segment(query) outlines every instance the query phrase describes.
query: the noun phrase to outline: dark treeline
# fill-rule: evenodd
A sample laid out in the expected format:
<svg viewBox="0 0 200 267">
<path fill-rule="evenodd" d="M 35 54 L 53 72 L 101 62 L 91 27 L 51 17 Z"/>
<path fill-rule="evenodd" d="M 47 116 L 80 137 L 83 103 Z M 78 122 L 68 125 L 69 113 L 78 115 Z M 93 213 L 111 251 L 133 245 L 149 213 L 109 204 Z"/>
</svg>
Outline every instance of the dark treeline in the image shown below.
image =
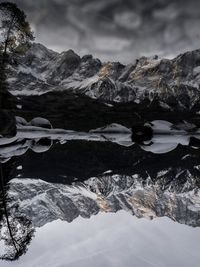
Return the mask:
<svg viewBox="0 0 200 267">
<path fill-rule="evenodd" d="M 16 135 L 15 111 L 16 109 L 16 99 L 9 91 L 9 85 L 7 81 L 7 74 L 9 70 L 9 64 L 17 55 L 22 54 L 28 49 L 30 42 L 34 39 L 29 24 L 26 20 L 26 16 L 24 12 L 18 8 L 16 4 L 9 2 L 0 2 L 0 30 L 1 34 L 0 45 L 0 136 L 9 137 Z M 11 200 L 8 193 L 9 189 L 9 180 L 13 178 L 13 171 L 15 168 L 14 160 L 8 160 L 10 161 L 0 163 L 0 238 L 4 245 L 4 251 L 3 255 L 0 255 L 0 259 L 12 261 L 17 259 L 26 252 L 29 244 L 30 243 L 34 233 L 34 229 L 31 223 L 20 211 L 17 205 L 12 206 L 12 198 Z"/>
<path fill-rule="evenodd" d="M 18 8 L 16 4 L 9 2 L 2 2 L 0 5 L 0 29 L 1 33 L 0 50 L 0 126 L 0 134 L 5 135 L 11 135 L 15 134 L 12 127 L 13 123 L 14 114 L 12 112 L 16 107 L 15 102 L 15 97 L 9 93 L 9 86 L 7 82 L 7 73 L 10 61 L 14 59 L 16 55 L 24 54 L 30 46 L 30 42 L 34 40 L 33 34 L 30 28 L 28 21 L 26 20 L 26 16 L 24 12 Z"/>
<path fill-rule="evenodd" d="M 6 76 L 7 69 L 6 62 L 5 64 L 3 59 L 4 57 L 2 53 L 0 53 L 0 109 L 9 110 L 13 110 L 15 107 L 15 97 L 9 93 L 9 86 L 7 82 L 7 74 Z"/>
<path fill-rule="evenodd" d="M 5 163 L 4 164 L 0 163 L 0 235 L 1 241 L 4 245 L 4 254 L 0 255 L 0 259 L 4 260 L 13 261 L 19 259 L 20 256 L 26 253 L 26 252 L 34 234 L 34 229 L 30 220 L 29 220 L 22 214 L 20 212 L 19 208 L 17 204 L 12 205 L 12 198 L 8 195 L 9 187 L 9 180 L 12 179 L 14 172 L 16 168 L 14 158 Z"/>
<path fill-rule="evenodd" d="M 3 61 L 3 56 L 4 55 L 0 54 L 0 135 L 7 136 L 14 136 L 16 131 L 15 126 L 14 112 L 15 106 L 15 97 L 9 93 L 9 88 L 8 84 L 6 80 L 6 65 Z"/>
</svg>

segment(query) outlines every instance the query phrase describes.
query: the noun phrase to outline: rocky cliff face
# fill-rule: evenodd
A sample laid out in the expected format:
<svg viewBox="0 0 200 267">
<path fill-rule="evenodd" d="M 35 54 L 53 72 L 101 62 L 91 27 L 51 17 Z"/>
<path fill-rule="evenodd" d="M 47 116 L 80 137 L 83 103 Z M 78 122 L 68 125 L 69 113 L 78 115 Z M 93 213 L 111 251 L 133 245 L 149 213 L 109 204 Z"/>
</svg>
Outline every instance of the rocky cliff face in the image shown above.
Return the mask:
<svg viewBox="0 0 200 267">
<path fill-rule="evenodd" d="M 22 95 L 43 94 L 50 91 L 67 91 L 84 95 L 106 102 L 131 102 L 135 104 L 145 103 L 147 100 L 149 105 L 156 105 L 160 108 L 165 110 L 180 111 L 191 111 L 198 114 L 200 107 L 200 96 L 199 92 L 200 74 L 200 50 L 185 53 L 171 60 L 167 59 L 162 59 L 155 57 L 151 58 L 143 57 L 126 66 L 117 62 L 113 62 L 103 63 L 89 55 L 81 58 L 71 50 L 59 54 L 50 50 L 39 44 L 34 44 L 24 57 L 16 59 L 18 64 L 17 66 L 15 61 L 11 62 L 9 69 L 8 80 L 10 84 L 10 91 L 16 95 Z"/>
<path fill-rule="evenodd" d="M 90 178 L 83 184 L 76 183 L 71 186 L 67 185 L 47 183 L 41 180 L 29 179 L 13 179 L 10 183 L 9 195 L 11 198 L 11 205 L 14 213 L 14 206 L 19 203 L 19 209 L 26 217 L 32 221 L 35 227 L 40 227 L 51 221 L 58 219 L 64 220 L 71 222 L 79 216 L 89 218 L 99 212 L 116 212 L 122 209 L 139 218 L 146 217 L 150 219 L 158 217 L 166 216 L 180 223 L 186 224 L 190 226 L 200 226 L 200 195 L 199 190 L 183 190 L 179 192 L 169 187 L 164 190 L 157 182 L 153 183 L 150 178 L 144 183 L 139 175 L 126 176 L 105 174 L 97 178 Z M 159 174 L 160 177 L 165 176 L 165 172 Z"/>
</svg>

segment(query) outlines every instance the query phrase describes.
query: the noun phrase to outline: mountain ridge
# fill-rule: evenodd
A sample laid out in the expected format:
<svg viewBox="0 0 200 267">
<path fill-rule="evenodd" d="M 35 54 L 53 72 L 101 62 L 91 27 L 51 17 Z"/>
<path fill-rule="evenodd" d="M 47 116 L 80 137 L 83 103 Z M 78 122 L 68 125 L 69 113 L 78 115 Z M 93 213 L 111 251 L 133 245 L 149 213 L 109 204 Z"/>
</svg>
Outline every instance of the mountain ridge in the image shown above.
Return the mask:
<svg viewBox="0 0 200 267">
<path fill-rule="evenodd" d="M 80 57 L 74 51 L 70 50 L 60 53 L 55 52 L 44 47 L 43 45 L 34 43 L 28 52 L 23 56 L 11 61 L 8 70 L 8 80 L 10 87 L 10 91 L 17 96 L 24 95 L 39 95 L 50 92 L 66 91 L 83 95 L 106 102 L 140 104 L 147 100 L 151 103 L 157 103 L 158 108 L 168 111 L 191 111 L 197 114 L 200 110 L 200 106 L 199 102 L 200 98 L 200 89 L 199 85 L 200 81 L 200 50 L 191 51 L 180 55 L 173 59 L 161 59 L 156 56 L 152 57 L 143 57 L 128 65 L 124 65 L 118 62 L 111 62 L 103 63 L 98 59 L 94 58 L 90 55 Z"/>
</svg>

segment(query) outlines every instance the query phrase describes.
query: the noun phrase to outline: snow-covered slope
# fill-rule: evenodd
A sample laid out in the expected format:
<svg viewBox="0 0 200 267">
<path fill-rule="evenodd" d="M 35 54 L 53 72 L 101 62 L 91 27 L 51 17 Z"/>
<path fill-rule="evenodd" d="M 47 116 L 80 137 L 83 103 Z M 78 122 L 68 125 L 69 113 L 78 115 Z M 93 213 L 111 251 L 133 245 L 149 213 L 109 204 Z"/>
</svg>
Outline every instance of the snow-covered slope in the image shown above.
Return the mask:
<svg viewBox="0 0 200 267">
<path fill-rule="evenodd" d="M 103 63 L 89 55 L 80 57 L 71 50 L 59 54 L 50 50 L 39 44 L 33 44 L 31 48 L 26 55 L 11 62 L 8 74 L 8 81 L 10 85 L 10 91 L 16 95 L 21 95 L 42 94 L 49 91 L 57 91 L 68 90 L 74 92 L 83 94 L 93 98 L 99 99 L 104 101 L 127 102 L 131 101 L 135 103 L 140 103 L 147 100 L 151 103 L 159 103 L 160 107 L 167 110 L 191 110 L 195 112 L 199 112 L 200 88 L 199 90 L 200 76 L 200 50 L 185 53 L 171 60 L 154 57 L 149 58 L 143 57 L 126 66 L 117 62 L 111 62 Z"/>
<path fill-rule="evenodd" d="M 72 186 L 60 184 L 52 184 L 41 180 L 33 179 L 20 179 L 16 178 L 10 181 L 9 197 L 11 197 L 11 205 L 14 213 L 14 207 L 19 204 L 19 211 L 32 221 L 35 227 L 40 227 L 49 222 L 59 219 L 71 222 L 79 216 L 89 218 L 99 212 L 116 212 L 120 210 L 124 210 L 139 218 L 144 217 L 152 219 L 158 217 L 166 216 L 178 222 L 192 226 L 200 226 L 200 194 L 199 189 L 194 190 L 184 189 L 179 192 L 169 187 L 165 190 L 160 186 L 158 181 L 154 183 L 149 179 L 146 183 L 137 175 L 128 176 L 122 175 L 109 175 L 109 173 L 97 178 L 94 177 L 87 180 L 84 184 L 76 183 Z M 160 177 L 166 174 L 160 172 Z"/>
</svg>

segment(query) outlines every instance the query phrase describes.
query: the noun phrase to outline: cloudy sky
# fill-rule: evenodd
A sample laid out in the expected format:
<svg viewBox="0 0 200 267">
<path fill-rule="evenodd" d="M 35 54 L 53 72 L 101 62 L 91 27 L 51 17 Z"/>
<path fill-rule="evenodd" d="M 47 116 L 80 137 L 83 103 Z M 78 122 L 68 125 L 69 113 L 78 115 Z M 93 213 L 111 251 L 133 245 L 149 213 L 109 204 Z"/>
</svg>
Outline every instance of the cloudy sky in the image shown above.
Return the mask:
<svg viewBox="0 0 200 267">
<path fill-rule="evenodd" d="M 169 57 L 172 57 L 183 51 L 200 47 L 200 0 L 100 0 L 12 0 L 24 9 L 35 32 L 36 40 L 57 51 L 62 51 L 71 48 L 81 55 L 90 53 L 104 60 L 110 60 L 128 62 L 137 57 L 144 55 L 152 55 L 156 54 Z"/>
</svg>

